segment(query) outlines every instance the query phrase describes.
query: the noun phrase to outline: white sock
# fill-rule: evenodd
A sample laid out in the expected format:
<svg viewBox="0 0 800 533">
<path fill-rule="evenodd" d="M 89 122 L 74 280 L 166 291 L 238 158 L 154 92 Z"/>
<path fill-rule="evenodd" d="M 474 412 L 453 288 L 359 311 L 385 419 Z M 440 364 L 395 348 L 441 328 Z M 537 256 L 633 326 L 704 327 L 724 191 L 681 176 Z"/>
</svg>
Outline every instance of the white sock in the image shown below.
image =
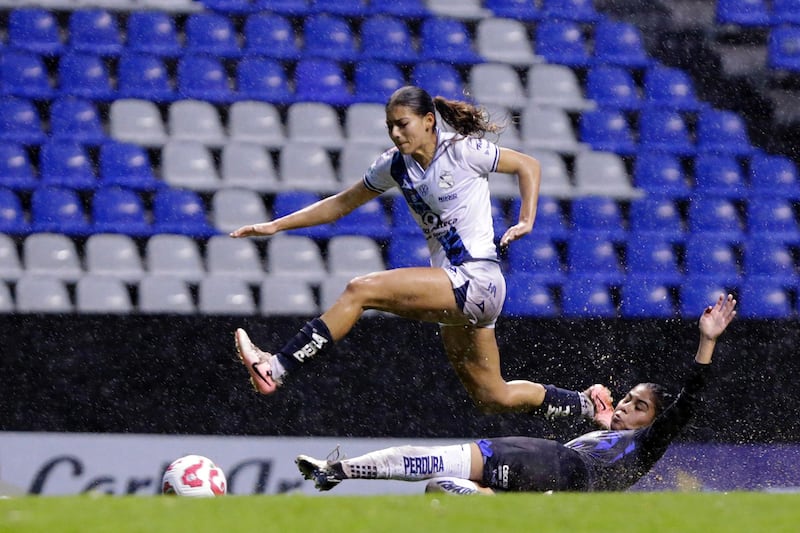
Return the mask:
<svg viewBox="0 0 800 533">
<path fill-rule="evenodd" d="M 272 355 L 270 358 L 270 368 L 272 373 L 272 377 L 276 382 L 281 383 L 287 373 L 285 369 L 276 355 Z"/>
<path fill-rule="evenodd" d="M 394 447 L 369 453 L 358 457 L 341 461 L 344 473 L 348 478 L 387 479 L 414 481 L 446 476 L 469 479 L 471 467 L 471 450 L 468 444 L 427 447 L 423 446 L 406 446 Z"/>
</svg>

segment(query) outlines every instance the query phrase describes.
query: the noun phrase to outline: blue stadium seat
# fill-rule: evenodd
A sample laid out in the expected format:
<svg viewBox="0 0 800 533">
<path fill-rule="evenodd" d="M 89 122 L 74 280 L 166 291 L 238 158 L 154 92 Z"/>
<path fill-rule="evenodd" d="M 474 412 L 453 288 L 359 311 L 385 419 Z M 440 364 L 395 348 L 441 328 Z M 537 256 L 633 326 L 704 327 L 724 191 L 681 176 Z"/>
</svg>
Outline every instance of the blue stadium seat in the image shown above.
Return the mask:
<svg viewBox="0 0 800 533">
<path fill-rule="evenodd" d="M 91 233 L 91 226 L 87 219 L 83 204 L 76 190 L 56 187 L 40 187 L 33 192 L 31 199 L 31 230 L 36 233 L 45 232 L 61 233 L 71 236 L 85 236 Z"/>
<path fill-rule="evenodd" d="M 606 65 L 592 67 L 587 73 L 586 90 L 586 97 L 595 101 L 601 107 L 631 111 L 640 109 L 642 105 L 642 100 L 635 82 L 629 70 L 621 67 Z"/>
<path fill-rule="evenodd" d="M 156 55 L 166 57 L 176 57 L 182 54 L 182 49 L 174 19 L 167 13 L 160 11 L 133 11 L 128 15 L 126 37 L 126 47 L 129 52 L 136 52 Z"/>
<path fill-rule="evenodd" d="M 773 28 L 770 32 L 767 43 L 767 64 L 771 69 L 795 72 L 800 71 L 800 27 L 795 26 Z"/>
<path fill-rule="evenodd" d="M 674 244 L 668 237 L 656 234 L 643 234 L 639 233 L 629 238 L 626 243 L 626 257 L 625 261 L 629 277 L 632 275 L 647 278 L 667 285 L 676 286 L 682 279 L 682 274 L 679 268 L 678 259 Z"/>
<path fill-rule="evenodd" d="M 677 315 L 669 286 L 661 280 L 637 276 L 629 276 L 621 288 L 620 314 L 621 318 L 670 318 Z"/>
<path fill-rule="evenodd" d="M 746 279 L 742 285 L 737 295 L 737 313 L 740 318 L 747 319 L 789 319 L 794 317 L 789 296 L 786 289 L 779 282 L 764 278 Z"/>
<path fill-rule="evenodd" d="M 206 216 L 207 210 L 200 195 L 194 191 L 183 189 L 162 188 L 154 194 L 152 207 L 153 223 L 153 233 L 170 233 L 190 236 L 196 238 L 202 238 L 212 236 L 219 233 L 208 221 Z"/>
<path fill-rule="evenodd" d="M 27 151 L 21 144 L 5 141 L 0 144 L 0 187 L 7 189 L 20 190 L 30 190 L 34 188 L 38 185 L 38 181 L 34 173 L 33 166 Z"/>
<path fill-rule="evenodd" d="M 557 244 L 546 236 L 540 236 L 534 233 L 516 241 L 509 246 L 507 253 L 509 268 L 512 276 L 518 273 L 528 273 L 540 283 L 551 284 L 559 284 L 566 280 L 566 270 L 561 260 Z"/>
<path fill-rule="evenodd" d="M 406 84 L 402 71 L 395 63 L 372 60 L 365 60 L 357 63 L 355 67 L 354 80 L 355 89 L 354 102 L 368 102 L 385 104 L 394 91 Z"/>
<path fill-rule="evenodd" d="M 771 23 L 776 26 L 783 25 L 800 25 L 800 0 L 772 0 L 771 13 Z"/>
<path fill-rule="evenodd" d="M 264 56 L 282 60 L 297 60 L 302 56 L 296 41 L 295 31 L 287 18 L 278 14 L 267 12 L 262 12 L 248 16 L 243 26 L 244 46 L 243 50 L 245 54 Z"/>
<path fill-rule="evenodd" d="M 3 85 L 3 90 L 6 94 L 36 100 L 50 99 L 55 93 L 49 79 L 47 69 L 41 56 L 35 53 L 22 50 L 11 50 L 4 51 L 0 58 L 0 79 Z"/>
<path fill-rule="evenodd" d="M 571 230 L 567 224 L 561 205 L 557 199 L 547 195 L 541 195 L 538 202 L 534 233 L 538 236 L 545 236 L 557 241 L 563 241 L 571 234 Z M 517 221 L 519 217 L 519 212 L 522 201 L 518 198 L 513 198 L 509 207 L 509 220 Z"/>
<path fill-rule="evenodd" d="M 8 43 L 11 47 L 41 55 L 52 56 L 61 54 L 65 48 L 61 40 L 59 24 L 52 11 L 36 7 L 27 7 L 29 8 L 13 9 L 8 14 Z"/>
<path fill-rule="evenodd" d="M 295 102 L 321 102 L 336 106 L 346 106 L 353 103 L 353 96 L 350 92 L 346 78 L 341 66 L 334 60 L 307 58 L 300 60 L 297 64 L 295 72 Z"/>
<path fill-rule="evenodd" d="M 798 283 L 798 273 L 790 247 L 786 243 L 764 237 L 749 239 L 744 248 L 743 260 L 745 277 L 751 279 L 755 276 L 767 278 L 775 282 L 792 286 Z"/>
<path fill-rule="evenodd" d="M 430 254 L 425 237 L 419 231 L 415 234 L 397 235 L 390 239 L 387 249 L 387 268 L 391 269 L 409 267 L 425 267 L 430 266 Z"/>
<path fill-rule="evenodd" d="M 311 14 L 314 12 L 311 6 L 310 0 L 257 0 L 256 7 L 257 11 L 270 11 L 282 15 L 292 17 L 300 17 Z"/>
<path fill-rule="evenodd" d="M 688 214 L 688 228 L 691 233 L 712 233 L 733 242 L 741 242 L 744 236 L 743 231 L 744 227 L 743 222 L 736 204 L 731 199 L 718 197 L 696 196 L 691 199 Z"/>
<path fill-rule="evenodd" d="M 747 28 L 767 26 L 770 22 L 770 15 L 766 4 L 764 0 L 716 0 L 716 7 L 715 16 L 717 24 L 726 25 L 733 25 Z"/>
<path fill-rule="evenodd" d="M 154 54 L 134 53 L 126 53 L 120 57 L 117 70 L 117 93 L 120 98 L 127 98 L 149 100 L 156 102 L 171 102 L 177 98 L 177 94 L 171 84 L 170 77 L 163 59 L 159 56 Z"/>
<path fill-rule="evenodd" d="M 720 295 L 727 295 L 726 285 L 722 282 L 713 274 L 709 275 L 687 276 L 679 289 L 680 294 L 679 301 L 679 311 L 682 318 L 697 319 L 706 307 L 715 303 Z"/>
<path fill-rule="evenodd" d="M 506 298 L 503 308 L 503 315 L 508 316 L 526 318 L 553 318 L 559 316 L 560 312 L 557 302 L 550 287 L 542 283 L 527 273 L 518 273 L 508 277 L 506 281 Z"/>
<path fill-rule="evenodd" d="M 220 60 L 212 56 L 198 55 L 185 55 L 179 59 L 177 69 L 177 91 L 179 98 L 197 99 L 220 104 L 229 103 L 234 100 L 234 95 L 230 88 L 227 72 Z"/>
<path fill-rule="evenodd" d="M 389 205 L 389 213 L 391 221 L 392 233 L 395 235 L 417 235 L 422 236 L 421 230 L 414 219 L 406 202 L 402 195 L 396 195 L 391 197 Z"/>
<path fill-rule="evenodd" d="M 112 87 L 109 71 L 103 58 L 96 55 L 73 52 L 61 56 L 58 68 L 59 92 L 62 96 L 75 96 L 89 99 L 106 101 L 115 98 L 115 92 Z"/>
<path fill-rule="evenodd" d="M 59 141 L 52 140 L 42 144 L 40 153 L 39 168 L 42 184 L 82 190 L 96 188 L 97 182 L 92 163 L 87 150 L 83 145 L 76 141 L 69 141 L 65 140 Z"/>
<path fill-rule="evenodd" d="M 596 11 L 591 0 L 543 0 L 542 5 L 542 11 L 544 18 L 553 19 L 569 20 L 581 23 L 593 23 L 597 22 L 601 19 L 601 15 Z"/>
<path fill-rule="evenodd" d="M 454 66 L 447 63 L 431 61 L 421 61 L 412 67 L 411 78 L 411 83 L 424 89 L 432 96 L 442 96 L 449 99 L 455 99 L 462 100 L 466 99 L 464 91 L 464 80 L 458 71 Z"/>
<path fill-rule="evenodd" d="M 400 18 L 383 15 L 377 15 L 366 19 L 361 26 L 361 58 L 374 59 L 404 63 L 412 63 L 418 61 L 419 55 L 415 48 L 412 35 L 406 23 Z"/>
<path fill-rule="evenodd" d="M 0 115 L 3 119 L 0 123 L 0 140 L 4 142 L 18 143 L 26 145 L 38 145 L 46 139 L 46 135 L 43 131 L 39 112 L 32 102 L 26 99 L 11 97 L 0 98 Z"/>
<path fill-rule="evenodd" d="M 237 81 L 237 95 L 240 99 L 257 100 L 278 104 L 291 104 L 295 99 L 290 87 L 288 78 L 283 66 L 276 59 L 254 56 L 248 56 L 238 62 L 236 71 Z"/>
<path fill-rule="evenodd" d="M 741 275 L 734 247 L 727 240 L 711 235 L 696 235 L 687 239 L 686 243 L 684 260 L 687 277 L 709 277 L 726 286 L 737 286 L 741 279 Z"/>
<path fill-rule="evenodd" d="M 705 109 L 699 113 L 696 136 L 697 149 L 701 152 L 710 152 L 743 156 L 748 156 L 752 154 L 754 149 L 750 142 L 745 122 L 738 113 L 731 111 Z"/>
<path fill-rule="evenodd" d="M 51 137 L 55 140 L 72 140 L 88 145 L 96 145 L 104 142 L 107 138 L 96 106 L 91 101 L 79 98 L 63 97 L 51 102 L 50 109 L 50 121 Z"/>
<path fill-rule="evenodd" d="M 709 153 L 701 153 L 695 159 L 695 189 L 697 193 L 735 199 L 743 199 L 748 193 L 745 182 L 742 168 L 736 158 L 730 155 L 720 155 Z"/>
<path fill-rule="evenodd" d="M 685 122 L 680 112 L 668 109 L 648 107 L 640 113 L 639 120 L 640 147 L 644 150 L 659 151 L 682 156 L 691 156 L 696 154 L 696 150 Z"/>
<path fill-rule="evenodd" d="M 606 236 L 600 233 L 575 233 L 567 240 L 567 260 L 570 277 L 580 277 L 615 284 L 621 283 L 625 276 L 614 242 Z"/>
<path fill-rule="evenodd" d="M 625 115 L 622 111 L 610 109 L 597 109 L 583 112 L 580 118 L 579 127 L 581 141 L 588 143 L 594 150 L 611 152 L 621 155 L 633 155 L 636 151 L 636 145 L 631 127 L 628 123 Z"/>
<path fill-rule="evenodd" d="M 543 15 L 537 4 L 528 0 L 484 0 L 483 4 L 485 8 L 491 11 L 495 17 L 515 19 L 526 22 L 532 22 L 541 20 Z"/>
<path fill-rule="evenodd" d="M 257 0 L 202 0 L 203 5 L 209 10 L 228 16 L 237 16 L 250 14 L 259 10 L 259 6 Z"/>
<path fill-rule="evenodd" d="M 418 19 L 428 16 L 431 14 L 426 7 L 423 0 L 404 0 L 402 3 L 395 0 L 370 0 L 367 9 L 367 14 L 371 15 L 384 14 L 403 18 Z"/>
<path fill-rule="evenodd" d="M 629 68 L 645 68 L 654 63 L 648 56 L 642 40 L 641 30 L 632 24 L 625 22 L 619 22 L 608 20 L 595 25 L 594 33 L 594 50 L 593 63 L 599 65 L 616 65 Z"/>
<path fill-rule="evenodd" d="M 584 233 L 601 233 L 615 240 L 619 240 L 625 238 L 625 230 L 624 219 L 619 205 L 613 198 L 600 196 L 585 196 L 572 199 L 571 205 L 571 219 L 573 232 Z"/>
<path fill-rule="evenodd" d="M 4 188 L 2 177 L 0 177 L 0 233 L 14 235 L 24 235 L 30 233 L 31 228 L 25 217 L 25 213 L 20 200 L 16 193 L 10 189 Z"/>
<path fill-rule="evenodd" d="M 311 6 L 314 11 L 320 13 L 326 13 L 340 16 L 357 18 L 363 16 L 367 3 L 363 0 L 312 0 Z"/>
<path fill-rule="evenodd" d="M 749 184 L 752 192 L 758 195 L 777 196 L 795 200 L 800 199 L 800 185 L 797 174 L 797 168 L 793 161 L 786 156 L 760 153 L 755 153 L 749 160 Z"/>
<path fill-rule="evenodd" d="M 588 279 L 581 276 L 576 279 L 570 279 L 563 285 L 562 298 L 562 316 L 566 318 L 614 318 L 617 314 L 611 291 L 607 285 L 595 279 Z"/>
<path fill-rule="evenodd" d="M 636 187 L 657 195 L 662 195 L 674 198 L 687 198 L 691 192 L 691 187 L 687 180 L 681 163 L 677 156 L 660 152 L 640 151 L 634 164 L 633 181 Z"/>
<path fill-rule="evenodd" d="M 154 175 L 150 159 L 145 150 L 140 146 L 135 144 L 113 141 L 102 144 L 99 153 L 99 169 L 100 179 L 99 186 L 118 186 L 140 191 L 152 191 L 166 185 Z"/>
<path fill-rule="evenodd" d="M 200 12 L 190 14 L 186 20 L 184 30 L 185 35 L 184 54 L 206 54 L 222 58 L 235 58 L 241 56 L 241 50 L 237 40 L 237 33 L 231 21 L 228 17 L 213 12 Z"/>
<path fill-rule="evenodd" d="M 152 228 L 147 218 L 147 214 L 141 197 L 133 190 L 117 187 L 105 187 L 95 190 L 92 201 L 93 233 L 117 233 L 135 237 L 145 237 L 152 235 Z"/>
<path fill-rule="evenodd" d="M 698 111 L 703 104 L 696 97 L 693 82 L 687 73 L 679 69 L 658 65 L 648 69 L 645 73 L 643 83 L 644 98 L 647 104 L 682 111 Z"/>
<path fill-rule="evenodd" d="M 555 21 L 545 20 L 537 25 L 534 48 L 537 54 L 545 58 L 549 62 L 575 67 L 587 67 L 591 61 L 586 42 L 580 26 L 576 23 L 568 21 Z"/>
<path fill-rule="evenodd" d="M 388 240 L 391 235 L 391 230 L 390 223 L 382 204 L 379 199 L 374 199 L 355 209 L 339 220 L 334 225 L 334 232 L 338 235 L 355 235 L 366 236 L 376 240 L 383 241 Z"/>
<path fill-rule="evenodd" d="M 630 238 L 634 238 L 638 236 L 658 236 L 675 243 L 682 243 L 686 237 L 685 227 L 678 207 L 672 197 L 666 196 L 649 195 L 644 197 L 635 199 L 631 202 L 629 210 Z"/>
<path fill-rule="evenodd" d="M 464 23 L 457 19 L 432 17 L 424 20 L 420 30 L 420 55 L 422 60 L 429 60 L 447 62 L 451 64 L 475 64 L 484 61 L 473 49 L 472 39 Z"/>
<path fill-rule="evenodd" d="M 303 56 L 307 58 L 322 58 L 339 61 L 354 61 L 359 55 L 356 45 L 355 37 L 347 21 L 341 17 L 321 13 L 308 16 L 303 23 Z"/>
<path fill-rule="evenodd" d="M 104 56 L 115 56 L 120 54 L 123 48 L 118 21 L 116 15 L 104 9 L 82 9 L 71 12 L 69 19 L 69 46 L 72 51 L 89 53 Z"/>
<path fill-rule="evenodd" d="M 509 220 L 506 216 L 506 211 L 504 203 L 500 198 L 492 197 L 491 200 L 491 211 L 494 237 L 495 243 L 497 243 L 506 230 L 510 227 Z"/>
<path fill-rule="evenodd" d="M 273 206 L 273 218 L 278 218 L 291 213 L 309 205 L 319 200 L 320 196 L 315 193 L 304 191 L 282 191 L 275 195 Z M 289 230 L 286 234 L 305 236 L 322 240 L 331 238 L 335 233 L 333 224 L 326 224 L 318 226 Z"/>
<path fill-rule="evenodd" d="M 651 65 L 652 61 L 648 56 L 642 40 L 641 31 L 633 24 L 608 20 L 595 24 L 594 39 L 594 53 L 593 60 L 594 64 L 608 64 L 622 66 L 630 68 L 644 68 Z"/>
</svg>

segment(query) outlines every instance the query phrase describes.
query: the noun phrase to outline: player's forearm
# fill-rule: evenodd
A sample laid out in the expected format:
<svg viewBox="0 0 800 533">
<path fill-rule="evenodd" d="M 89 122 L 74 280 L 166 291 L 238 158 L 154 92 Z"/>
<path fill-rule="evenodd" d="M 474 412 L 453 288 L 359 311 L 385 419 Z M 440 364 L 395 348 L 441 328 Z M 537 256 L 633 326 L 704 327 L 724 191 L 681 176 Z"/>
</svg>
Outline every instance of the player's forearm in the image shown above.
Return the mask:
<svg viewBox="0 0 800 533">
<path fill-rule="evenodd" d="M 349 212 L 341 204 L 338 200 L 336 194 L 317 202 L 288 215 L 279 218 L 274 221 L 277 230 L 282 231 L 313 226 L 329 223 L 337 220 Z"/>
<path fill-rule="evenodd" d="M 535 219 L 541 179 L 541 175 L 540 166 L 537 160 L 530 158 L 531 162 L 518 172 L 518 184 L 520 192 L 521 203 L 518 222 L 533 225 Z"/>
<path fill-rule="evenodd" d="M 716 340 L 708 337 L 701 334 L 695 359 L 696 362 L 702 364 L 711 364 L 713 353 L 716 344 Z"/>
</svg>

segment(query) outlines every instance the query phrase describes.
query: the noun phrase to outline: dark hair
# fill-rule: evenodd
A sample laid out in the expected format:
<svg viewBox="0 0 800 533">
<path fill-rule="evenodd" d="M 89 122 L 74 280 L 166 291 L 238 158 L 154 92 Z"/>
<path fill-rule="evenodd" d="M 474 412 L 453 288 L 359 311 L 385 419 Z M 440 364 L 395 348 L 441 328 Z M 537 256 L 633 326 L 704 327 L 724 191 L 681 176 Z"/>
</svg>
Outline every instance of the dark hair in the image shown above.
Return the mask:
<svg viewBox="0 0 800 533">
<path fill-rule="evenodd" d="M 424 116 L 428 113 L 434 113 L 438 111 L 443 121 L 449 125 L 458 133 L 465 136 L 469 135 L 482 138 L 486 132 L 499 133 L 503 129 L 501 125 L 489 121 L 487 114 L 483 108 L 463 101 L 455 100 L 450 100 L 440 96 L 433 97 L 422 88 L 414 86 L 404 86 L 393 93 L 386 105 L 386 110 L 396 106 L 404 106 L 414 111 L 419 116 Z"/>
<path fill-rule="evenodd" d="M 652 395 L 655 414 L 655 416 L 659 416 L 668 405 L 672 402 L 673 396 L 664 386 L 656 383 L 648 383 L 639 384 L 649 389 Z"/>
</svg>

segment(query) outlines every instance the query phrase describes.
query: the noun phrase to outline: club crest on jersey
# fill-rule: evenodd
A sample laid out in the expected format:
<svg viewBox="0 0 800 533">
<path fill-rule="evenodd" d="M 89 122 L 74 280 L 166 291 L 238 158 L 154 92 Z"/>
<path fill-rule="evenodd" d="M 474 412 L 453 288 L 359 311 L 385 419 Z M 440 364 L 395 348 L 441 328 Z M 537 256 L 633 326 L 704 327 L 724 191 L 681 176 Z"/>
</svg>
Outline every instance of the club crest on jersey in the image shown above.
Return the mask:
<svg viewBox="0 0 800 533">
<path fill-rule="evenodd" d="M 454 180 L 453 175 L 449 172 L 445 172 L 438 177 L 438 185 L 440 189 L 451 189 L 454 185 Z"/>
</svg>

